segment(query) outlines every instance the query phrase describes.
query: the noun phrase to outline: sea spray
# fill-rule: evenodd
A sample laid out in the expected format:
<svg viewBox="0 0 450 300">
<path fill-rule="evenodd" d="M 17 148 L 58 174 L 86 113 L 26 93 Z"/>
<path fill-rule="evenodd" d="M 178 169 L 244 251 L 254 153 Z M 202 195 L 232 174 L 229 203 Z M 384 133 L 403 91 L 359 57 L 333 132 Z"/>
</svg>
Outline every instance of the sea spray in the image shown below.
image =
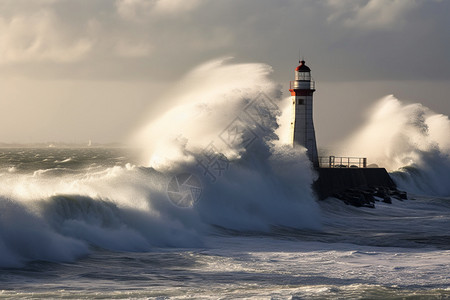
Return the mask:
<svg viewBox="0 0 450 300">
<path fill-rule="evenodd" d="M 135 136 L 139 147 L 144 149 L 142 164 L 106 165 L 101 169 L 102 160 L 91 160 L 90 165 L 85 167 L 81 164 L 71 165 L 77 155 L 65 163 L 64 168 L 49 164 L 44 151 L 38 159 L 31 150 L 23 151 L 24 160 L 34 156 L 36 160 L 29 169 L 16 172 L 2 172 L 0 190 L 2 205 L 15 208 L 1 214 L 0 249 L 3 256 L 0 266 L 12 266 L 32 260 L 71 261 L 89 253 L 91 246 L 116 251 L 150 251 L 156 247 L 203 247 L 208 236 L 217 233 L 217 228 L 245 231 L 270 231 L 273 227 L 308 228 L 320 228 L 320 213 L 311 188 L 315 175 L 303 148 L 295 149 L 275 144 L 280 90 L 267 78 L 272 68 L 262 64 L 227 64 L 222 59 L 198 67 L 177 85 L 183 92 L 170 110 L 151 122 Z M 189 208 L 176 205 L 169 193 L 169 183 L 179 174 L 194 174 L 201 182 L 201 195 Z M 63 150 L 59 155 L 47 154 L 51 159 L 60 163 L 68 158 Z M 36 246 L 35 236 L 42 236 L 51 243 Z M 13 228 L 23 228 L 19 232 Z M 24 250 L 18 250 L 19 244 Z"/>
<path fill-rule="evenodd" d="M 273 108 L 264 115 L 259 113 L 258 118 L 263 118 L 265 130 L 270 131 L 258 134 L 258 138 L 265 138 L 277 128 L 276 117 L 280 92 L 276 85 L 267 78 L 272 70 L 270 66 L 263 64 L 227 64 L 227 60 L 222 59 L 205 63 L 189 73 L 177 84 L 173 86 L 174 93 L 168 95 L 160 101 L 172 101 L 173 105 L 167 112 L 163 112 L 159 118 L 153 119 L 133 136 L 133 143 L 144 149 L 142 164 L 151 166 L 159 170 L 168 170 L 181 161 L 194 161 L 193 153 L 199 152 L 212 142 L 215 142 L 216 151 L 225 154 L 229 159 L 238 158 L 241 152 L 245 151 L 243 143 L 233 142 L 232 146 L 221 138 L 221 133 L 237 120 L 249 130 L 253 131 L 263 122 L 254 122 L 246 117 L 244 110 L 256 100 L 266 98 Z M 235 138 L 238 140 L 242 138 L 242 134 L 238 133 Z"/>
<path fill-rule="evenodd" d="M 228 173 L 215 184 L 206 185 L 204 196 L 198 203 L 198 209 L 202 218 L 209 224 L 213 224 L 225 228 L 229 228 L 238 230 L 267 231 L 273 226 L 286 226 L 294 228 L 311 228 L 316 229 L 320 228 L 320 215 L 311 188 L 313 176 L 309 161 L 303 152 L 292 154 L 292 148 L 279 148 L 273 150 L 270 157 L 260 160 L 248 154 L 244 156 L 240 160 L 233 162 L 233 166 Z"/>
<path fill-rule="evenodd" d="M 60 261 L 72 261 L 89 253 L 91 246 L 116 251 L 150 251 L 156 247 L 202 247 L 207 236 L 216 232 L 216 227 L 248 231 L 270 231 L 273 226 L 286 226 L 296 228 L 317 228 L 321 225 L 318 209 L 312 195 L 310 184 L 313 177 L 309 162 L 303 152 L 294 153 L 291 148 L 279 148 L 270 151 L 270 147 L 259 145 L 253 144 L 260 151 L 246 152 L 238 159 L 232 160 L 229 170 L 213 183 L 201 173 L 196 173 L 203 181 L 203 194 L 196 204 L 189 208 L 179 207 L 171 202 L 167 194 L 167 184 L 172 174 L 160 172 L 152 168 L 127 165 L 123 167 L 118 166 L 94 172 L 83 169 L 63 175 L 53 176 L 45 172 L 26 174 L 2 174 L 0 223 L 0 250 L 2 254 L 1 267 L 19 266 L 31 260 Z M 177 168 L 186 172 L 196 172 L 200 170 L 194 163 L 177 164 Z"/>
<path fill-rule="evenodd" d="M 420 153 L 420 161 L 401 168 L 397 171 L 391 173 L 391 175 L 399 187 L 401 189 L 406 190 L 412 193 L 424 195 L 450 197 L 450 157 L 448 153 L 443 153 L 437 149 L 432 149 L 432 150 Z"/>
<path fill-rule="evenodd" d="M 449 135 L 450 129 L 450 122 L 447 116 L 437 114 L 428 108 L 419 103 L 405 104 L 392 95 L 388 95 L 382 99 L 369 111 L 366 123 L 352 135 L 338 146 L 340 149 L 337 155 L 367 157 L 369 162 L 387 168 L 400 188 L 415 193 L 433 195 L 450 196 L 450 190 L 450 143 Z"/>
<path fill-rule="evenodd" d="M 228 228 L 247 230 L 268 230 L 273 225 L 297 226 L 311 228 L 317 228 L 321 223 L 311 187 L 314 177 L 310 164 L 305 155 L 304 149 L 297 150 L 279 145 L 275 131 L 278 126 L 280 91 L 268 78 L 271 68 L 262 64 L 228 64 L 223 59 L 206 63 L 188 74 L 179 84 L 180 88 L 175 89 L 183 91 L 175 102 L 179 104 L 156 120 L 153 120 L 137 134 L 136 142 L 147 150 L 144 162 L 148 162 L 150 166 L 164 173 L 175 174 L 194 173 L 204 182 L 202 196 L 196 207 L 205 223 Z M 280 170 L 279 165 L 285 166 Z"/>
</svg>

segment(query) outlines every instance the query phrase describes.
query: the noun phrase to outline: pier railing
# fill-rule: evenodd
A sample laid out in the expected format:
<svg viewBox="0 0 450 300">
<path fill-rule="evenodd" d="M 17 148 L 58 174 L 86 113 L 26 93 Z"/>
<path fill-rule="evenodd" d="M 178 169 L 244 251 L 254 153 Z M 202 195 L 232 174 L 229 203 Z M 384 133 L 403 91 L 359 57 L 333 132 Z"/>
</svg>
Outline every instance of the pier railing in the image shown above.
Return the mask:
<svg viewBox="0 0 450 300">
<path fill-rule="evenodd" d="M 329 156 L 325 157 L 321 156 L 323 157 L 319 157 L 319 166 L 322 168 L 366 168 L 367 166 L 367 158 L 357 157 L 343 157 Z"/>
</svg>

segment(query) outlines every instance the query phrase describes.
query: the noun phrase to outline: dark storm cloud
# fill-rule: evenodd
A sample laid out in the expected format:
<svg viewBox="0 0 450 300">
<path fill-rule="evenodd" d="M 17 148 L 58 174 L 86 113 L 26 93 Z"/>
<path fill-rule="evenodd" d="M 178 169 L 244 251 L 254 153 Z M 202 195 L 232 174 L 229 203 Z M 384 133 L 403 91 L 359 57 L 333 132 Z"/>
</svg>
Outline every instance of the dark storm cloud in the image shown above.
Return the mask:
<svg viewBox="0 0 450 300">
<path fill-rule="evenodd" d="M 2 51 L 4 70 L 34 74 L 36 68 L 48 75 L 98 79 L 113 77 L 125 79 L 151 78 L 156 79 L 173 79 L 201 62 L 218 56 L 231 55 L 242 61 L 261 61 L 283 70 L 291 66 L 293 60 L 297 59 L 298 51 L 308 59 L 315 62 L 315 70 L 323 74 L 323 80 L 434 79 L 448 79 L 450 63 L 446 56 L 450 49 L 448 35 L 449 21 L 445 14 L 450 8 L 449 1 L 263 1 L 179 1 L 173 0 L 153 1 L 135 0 L 111 1 L 4 1 L 0 21 L 2 31 L 7 32 L 10 39 L 3 39 Z M 32 49 L 26 49 L 34 39 L 42 39 L 41 45 Z M 31 32 L 23 33 L 29 25 Z M 8 68 L 12 63 L 17 65 L 12 68 Z"/>
</svg>

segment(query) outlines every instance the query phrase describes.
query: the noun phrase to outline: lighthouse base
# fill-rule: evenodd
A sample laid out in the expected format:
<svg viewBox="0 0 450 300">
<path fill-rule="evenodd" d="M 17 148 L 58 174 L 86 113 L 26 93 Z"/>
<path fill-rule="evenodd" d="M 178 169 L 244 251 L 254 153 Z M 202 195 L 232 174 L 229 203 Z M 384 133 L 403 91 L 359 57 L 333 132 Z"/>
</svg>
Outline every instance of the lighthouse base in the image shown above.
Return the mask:
<svg viewBox="0 0 450 300">
<path fill-rule="evenodd" d="M 318 198 L 322 200 L 328 197 L 335 197 L 342 200 L 347 204 L 358 206 L 363 206 L 374 207 L 375 200 L 383 201 L 387 203 L 391 202 L 390 197 L 392 196 L 400 200 L 406 199 L 406 193 L 397 190 L 396 185 L 384 168 L 318 168 L 319 177 L 313 186 Z"/>
</svg>

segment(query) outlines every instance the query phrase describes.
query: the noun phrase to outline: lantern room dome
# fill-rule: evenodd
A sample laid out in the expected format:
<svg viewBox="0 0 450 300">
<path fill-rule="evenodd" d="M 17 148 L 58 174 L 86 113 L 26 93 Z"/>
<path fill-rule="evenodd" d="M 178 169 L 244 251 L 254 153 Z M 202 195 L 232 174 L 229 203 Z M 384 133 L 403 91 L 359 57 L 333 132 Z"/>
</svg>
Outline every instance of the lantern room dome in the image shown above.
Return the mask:
<svg viewBox="0 0 450 300">
<path fill-rule="evenodd" d="M 296 67 L 295 71 L 300 72 L 309 72 L 311 71 L 309 67 L 305 65 L 305 61 L 304 60 L 300 60 L 302 61 L 299 61 L 300 65 Z"/>
</svg>

